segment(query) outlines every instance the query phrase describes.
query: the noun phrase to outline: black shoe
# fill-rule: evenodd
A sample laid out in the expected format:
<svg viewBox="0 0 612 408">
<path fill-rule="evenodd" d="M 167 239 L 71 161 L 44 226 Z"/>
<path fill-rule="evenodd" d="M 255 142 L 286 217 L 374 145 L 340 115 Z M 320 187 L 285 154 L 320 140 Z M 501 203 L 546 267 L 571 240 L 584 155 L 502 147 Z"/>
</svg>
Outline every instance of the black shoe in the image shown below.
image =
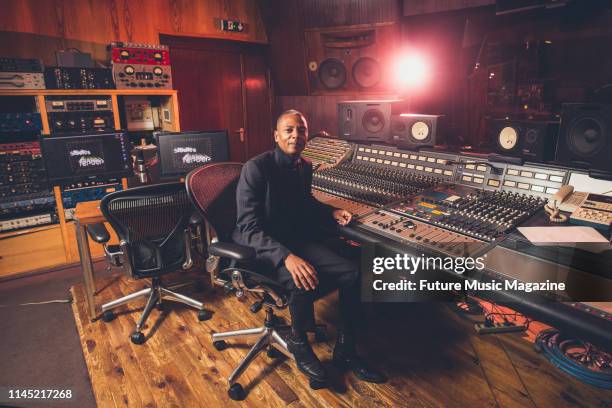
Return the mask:
<svg viewBox="0 0 612 408">
<path fill-rule="evenodd" d="M 350 369 L 358 379 L 372 383 L 383 383 L 387 382 L 387 378 L 384 374 L 369 366 L 358 354 L 353 339 L 343 334 L 340 334 L 333 351 L 333 364 L 340 369 L 345 370 Z"/>
<path fill-rule="evenodd" d="M 287 342 L 288 350 L 294 355 L 298 369 L 301 371 L 311 379 L 320 382 L 325 382 L 327 378 L 326 373 L 323 366 L 309 344 L 307 339 L 298 339 L 291 337 Z"/>
</svg>

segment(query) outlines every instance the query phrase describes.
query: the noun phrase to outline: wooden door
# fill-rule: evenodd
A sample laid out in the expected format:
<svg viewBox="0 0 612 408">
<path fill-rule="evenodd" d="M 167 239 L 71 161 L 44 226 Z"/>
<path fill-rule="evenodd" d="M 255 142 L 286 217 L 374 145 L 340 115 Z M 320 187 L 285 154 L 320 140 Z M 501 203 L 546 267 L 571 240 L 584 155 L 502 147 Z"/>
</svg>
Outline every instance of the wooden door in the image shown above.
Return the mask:
<svg viewBox="0 0 612 408">
<path fill-rule="evenodd" d="M 271 96 L 269 84 L 269 71 L 265 46 L 221 40 L 181 37 L 161 35 L 160 42 L 170 46 L 174 88 L 178 90 L 181 122 L 181 130 L 211 130 L 228 129 L 231 160 L 242 162 L 272 147 Z"/>
</svg>

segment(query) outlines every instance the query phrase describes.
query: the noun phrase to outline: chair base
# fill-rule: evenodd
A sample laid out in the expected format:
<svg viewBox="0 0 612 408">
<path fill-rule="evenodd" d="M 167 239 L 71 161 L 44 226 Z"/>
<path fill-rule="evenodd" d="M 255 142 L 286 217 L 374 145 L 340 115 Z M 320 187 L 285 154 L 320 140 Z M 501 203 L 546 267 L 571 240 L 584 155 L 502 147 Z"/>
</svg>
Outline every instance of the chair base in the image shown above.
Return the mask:
<svg viewBox="0 0 612 408">
<path fill-rule="evenodd" d="M 243 400 L 246 396 L 244 390 L 237 380 L 254 360 L 262 351 L 267 350 L 268 357 L 279 357 L 278 352 L 294 361 L 294 356 L 288 349 L 286 342 L 279 333 L 279 330 L 290 329 L 290 326 L 277 324 L 271 306 L 266 306 L 266 319 L 262 327 L 217 333 L 212 333 L 212 339 L 214 347 L 218 350 L 224 350 L 227 346 L 225 340 L 230 339 L 256 338 L 258 339 L 241 362 L 228 377 L 228 395 L 235 400 Z M 310 380 L 310 385 L 312 389 L 316 389 L 325 388 L 327 384 Z"/>
<path fill-rule="evenodd" d="M 265 326 L 257 328 L 247 329 L 212 334 L 213 345 L 220 350 L 226 348 L 225 339 L 239 339 L 256 337 L 257 341 L 244 358 L 228 378 L 228 382 L 230 386 L 236 382 L 240 376 L 257 356 L 263 351 L 272 347 L 287 357 L 293 359 L 293 355 L 289 352 L 285 341 L 274 327 L 267 327 Z"/>
<path fill-rule="evenodd" d="M 177 302 L 185 304 L 199 310 L 198 317 L 200 321 L 209 319 L 212 314 L 208 311 L 204 309 L 203 303 L 189 297 L 173 291 L 163 286 L 159 278 L 153 278 L 151 287 L 143 289 L 102 305 L 102 319 L 107 322 L 113 319 L 114 315 L 111 310 L 122 305 L 132 302 L 134 300 L 144 297 L 148 298 L 143 312 L 136 325 L 136 330 L 131 334 L 131 339 L 134 344 L 141 344 L 145 342 L 145 337 L 141 331 L 149 316 L 154 308 L 162 309 L 164 300 Z M 173 289 L 177 287 L 184 286 L 184 283 L 170 287 Z"/>
</svg>

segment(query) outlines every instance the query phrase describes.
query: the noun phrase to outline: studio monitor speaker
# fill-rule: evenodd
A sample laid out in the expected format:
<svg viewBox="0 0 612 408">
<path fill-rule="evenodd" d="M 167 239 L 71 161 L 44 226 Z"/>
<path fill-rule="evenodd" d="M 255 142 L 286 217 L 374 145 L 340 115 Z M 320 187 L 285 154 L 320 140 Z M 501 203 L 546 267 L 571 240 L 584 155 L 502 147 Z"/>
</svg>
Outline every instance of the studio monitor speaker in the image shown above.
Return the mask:
<svg viewBox="0 0 612 408">
<path fill-rule="evenodd" d="M 563 105 L 560 134 L 556 151 L 556 161 L 572 165 L 608 172 L 612 172 L 612 105 L 594 104 L 573 103 Z"/>
<path fill-rule="evenodd" d="M 338 136 L 346 140 L 368 142 L 388 142 L 390 137 L 392 105 L 397 102 L 393 100 L 371 101 L 365 101 L 347 101 L 338 103 Z"/>
<path fill-rule="evenodd" d="M 389 61 L 396 43 L 397 33 L 394 23 L 378 23 L 365 28 L 361 26 L 354 26 L 319 29 L 310 29 L 305 31 L 306 59 L 310 93 L 315 94 L 336 93 L 360 91 L 367 92 L 382 92 L 391 90 L 388 71 L 391 67 Z"/>
<path fill-rule="evenodd" d="M 391 120 L 391 135 L 390 142 L 402 148 L 414 148 L 426 146 L 434 146 L 437 142 L 437 140 L 443 120 L 443 116 L 439 115 L 411 114 L 403 113 L 396 115 L 392 115 Z"/>
<path fill-rule="evenodd" d="M 554 152 L 559 126 L 558 122 L 522 120 L 494 119 L 488 121 L 487 132 L 488 139 L 493 141 L 496 152 L 504 156 L 517 157 L 527 161 L 536 162 L 545 162 L 551 160 L 554 156 Z"/>
</svg>

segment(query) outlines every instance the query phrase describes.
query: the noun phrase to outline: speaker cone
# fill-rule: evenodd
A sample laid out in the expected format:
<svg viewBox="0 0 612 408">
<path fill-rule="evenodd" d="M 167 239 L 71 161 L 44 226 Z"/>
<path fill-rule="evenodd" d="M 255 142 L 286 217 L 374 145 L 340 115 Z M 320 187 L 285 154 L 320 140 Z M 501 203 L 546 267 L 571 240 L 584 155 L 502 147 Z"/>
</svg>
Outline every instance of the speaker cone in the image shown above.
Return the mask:
<svg viewBox="0 0 612 408">
<path fill-rule="evenodd" d="M 362 57 L 355 62 L 352 69 L 352 76 L 356 84 L 362 88 L 370 88 L 379 84 L 381 79 L 381 70 L 379 64 L 375 59 L 368 57 Z"/>
<path fill-rule="evenodd" d="M 594 118 L 588 117 L 580 117 L 575 120 L 570 127 L 568 134 L 567 141 L 568 146 L 571 152 L 581 157 L 589 157 L 598 153 L 605 144 L 605 139 L 604 135 L 605 131 L 603 123 Z"/>
<path fill-rule="evenodd" d="M 526 141 L 528 144 L 532 144 L 536 142 L 538 140 L 539 132 L 535 129 L 529 129 L 526 133 L 525 138 L 526 136 Z"/>
<path fill-rule="evenodd" d="M 364 129 L 370 133 L 376 133 L 380 132 L 384 129 L 385 123 L 384 113 L 377 109 L 371 109 L 367 111 L 363 114 L 362 124 Z"/>
<path fill-rule="evenodd" d="M 318 75 L 319 79 L 324 86 L 329 89 L 337 89 L 343 86 L 346 82 L 346 69 L 344 65 L 340 60 L 334 58 L 330 58 L 325 60 L 320 63 L 319 68 Z"/>
</svg>

